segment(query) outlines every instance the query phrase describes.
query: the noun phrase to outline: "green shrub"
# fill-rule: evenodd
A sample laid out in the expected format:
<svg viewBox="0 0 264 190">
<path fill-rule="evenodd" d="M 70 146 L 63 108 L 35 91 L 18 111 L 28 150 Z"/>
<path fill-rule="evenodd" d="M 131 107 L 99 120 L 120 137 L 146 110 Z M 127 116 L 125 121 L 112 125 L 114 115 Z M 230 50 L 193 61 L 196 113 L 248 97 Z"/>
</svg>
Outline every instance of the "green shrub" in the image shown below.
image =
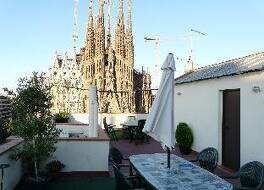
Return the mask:
<svg viewBox="0 0 264 190">
<path fill-rule="evenodd" d="M 57 173 L 61 171 L 65 166 L 64 164 L 57 160 L 56 160 L 49 162 L 46 166 L 46 171 L 47 169 L 48 173 Z"/>
<path fill-rule="evenodd" d="M 65 112 L 61 112 L 56 114 L 55 113 L 55 118 L 54 118 L 56 123 L 67 123 L 69 118 L 69 113 Z"/>
<path fill-rule="evenodd" d="M 179 123 L 176 130 L 175 137 L 177 142 L 179 146 L 181 146 L 189 148 L 192 146 L 193 140 L 193 134 L 191 128 L 185 123 Z"/>
</svg>

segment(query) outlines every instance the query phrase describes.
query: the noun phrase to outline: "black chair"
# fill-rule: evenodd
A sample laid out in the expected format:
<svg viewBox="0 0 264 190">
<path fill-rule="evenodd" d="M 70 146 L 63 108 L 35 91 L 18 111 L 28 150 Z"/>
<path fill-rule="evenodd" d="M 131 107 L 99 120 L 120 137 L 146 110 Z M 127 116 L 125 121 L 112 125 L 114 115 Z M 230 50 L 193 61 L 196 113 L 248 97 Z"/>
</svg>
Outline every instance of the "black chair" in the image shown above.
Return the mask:
<svg viewBox="0 0 264 190">
<path fill-rule="evenodd" d="M 138 125 L 135 129 L 134 134 L 135 137 L 133 138 L 136 140 L 141 140 L 143 142 L 149 142 L 149 138 L 148 135 L 146 135 L 143 131 L 144 126 L 146 122 L 146 120 L 144 119 L 140 120 L 138 120 Z"/>
<path fill-rule="evenodd" d="M 133 140 L 133 132 L 131 128 L 131 127 L 124 125 L 123 126 L 122 130 L 125 137 L 125 138 L 131 140 L 129 142 L 131 143 Z"/>
<path fill-rule="evenodd" d="M 211 147 L 209 147 L 201 151 L 198 155 L 195 160 L 191 160 L 190 162 L 199 162 L 200 167 L 201 167 L 213 173 L 216 168 L 218 164 L 218 152 L 215 148 Z"/>
<path fill-rule="evenodd" d="M 107 124 L 106 119 L 107 118 L 103 118 L 103 124 L 105 131 L 110 138 L 116 141 L 118 141 L 117 135 L 116 135 L 114 127 L 115 127 L 115 125 L 109 124 Z"/>
<path fill-rule="evenodd" d="M 249 190 L 260 190 L 263 188 L 264 184 L 264 168 L 263 164 L 257 161 L 253 161 L 248 163 L 247 163 L 241 167 L 239 171 L 232 176 L 221 176 L 222 178 L 227 179 L 240 179 L 241 187 L 234 187 L 234 189 Z"/>
<path fill-rule="evenodd" d="M 133 174 L 132 168 L 131 164 L 124 164 L 123 161 L 129 161 L 129 159 L 128 158 L 124 158 L 121 152 L 116 148 L 112 146 L 110 148 L 110 153 L 113 164 L 117 166 L 119 170 L 122 167 L 128 167 L 129 169 L 129 175 L 132 176 Z"/>
<path fill-rule="evenodd" d="M 136 176 L 129 176 L 127 177 L 122 174 L 124 173 L 122 173 L 117 165 L 113 164 L 114 173 L 115 177 L 116 186 L 115 189 L 118 190 L 134 190 L 132 189 L 137 190 L 135 189 L 139 190 L 140 189 L 139 188 L 134 188 L 135 185 L 133 184 L 136 184 L 136 180 L 138 180 L 140 179 Z M 144 189 L 140 188 L 141 190 L 143 190 Z"/>
</svg>

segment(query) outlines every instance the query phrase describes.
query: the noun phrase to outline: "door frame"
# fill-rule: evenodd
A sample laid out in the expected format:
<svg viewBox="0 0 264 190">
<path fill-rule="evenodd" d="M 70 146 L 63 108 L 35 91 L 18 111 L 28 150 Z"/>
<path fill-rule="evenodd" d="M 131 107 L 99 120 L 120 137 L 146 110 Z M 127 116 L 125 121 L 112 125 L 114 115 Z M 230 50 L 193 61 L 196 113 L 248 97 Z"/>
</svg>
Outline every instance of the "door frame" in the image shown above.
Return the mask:
<svg viewBox="0 0 264 190">
<path fill-rule="evenodd" d="M 240 114 L 239 112 L 240 116 L 239 135 L 240 142 L 239 143 L 239 153 L 240 161 L 239 165 L 241 166 L 241 89 L 239 88 L 234 88 L 230 89 L 224 89 L 219 91 L 219 164 L 223 166 L 223 130 L 224 112 L 224 91 L 239 91 L 240 99 Z"/>
<path fill-rule="evenodd" d="M 223 136 L 223 105 L 224 91 L 232 91 L 239 90 L 240 92 L 240 135 L 240 153 L 239 151 L 240 157 L 240 167 L 241 165 L 241 89 L 239 88 L 234 88 L 232 89 L 223 89 L 218 91 L 218 103 L 219 101 L 218 108 L 218 139 L 219 161 L 219 165 L 222 165 L 223 148 L 223 144 L 222 140 Z"/>
</svg>

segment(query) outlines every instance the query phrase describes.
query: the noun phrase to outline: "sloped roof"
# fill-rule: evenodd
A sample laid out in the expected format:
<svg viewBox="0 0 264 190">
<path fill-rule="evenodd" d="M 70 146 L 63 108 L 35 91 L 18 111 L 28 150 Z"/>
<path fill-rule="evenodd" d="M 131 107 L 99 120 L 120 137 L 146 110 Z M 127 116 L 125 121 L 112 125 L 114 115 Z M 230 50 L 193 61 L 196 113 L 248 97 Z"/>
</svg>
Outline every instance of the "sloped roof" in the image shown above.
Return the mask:
<svg viewBox="0 0 264 190">
<path fill-rule="evenodd" d="M 261 71 L 264 70 L 264 52 L 260 52 L 260 53 L 253 54 L 243 57 L 230 60 L 216 64 L 211 65 L 199 68 L 185 74 L 175 79 L 175 84 L 189 83 L 191 82 L 210 79 L 218 78 L 226 76 L 238 75 L 246 73 L 251 72 Z"/>
</svg>

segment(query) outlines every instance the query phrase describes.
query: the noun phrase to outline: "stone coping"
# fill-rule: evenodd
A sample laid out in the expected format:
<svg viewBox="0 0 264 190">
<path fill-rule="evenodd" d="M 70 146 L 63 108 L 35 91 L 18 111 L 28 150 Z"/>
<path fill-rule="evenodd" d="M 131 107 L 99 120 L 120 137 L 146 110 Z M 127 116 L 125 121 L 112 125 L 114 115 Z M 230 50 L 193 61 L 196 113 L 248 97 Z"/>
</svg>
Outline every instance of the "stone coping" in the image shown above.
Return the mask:
<svg viewBox="0 0 264 190">
<path fill-rule="evenodd" d="M 61 141 L 110 141 L 110 139 L 103 130 L 104 129 L 99 128 L 99 136 L 97 137 L 85 137 L 81 138 L 73 137 L 66 137 L 68 138 L 61 137 L 57 140 L 60 142 Z M 2 155 L 13 148 L 17 146 L 23 142 L 23 139 L 18 137 L 12 136 L 11 136 L 6 139 L 6 143 L 0 145 L 0 155 Z"/>
<path fill-rule="evenodd" d="M 7 142 L 3 144 L 0 145 L 0 155 L 4 154 L 6 152 L 15 147 L 23 142 L 23 139 L 13 136 L 11 136 L 6 139 Z"/>
<path fill-rule="evenodd" d="M 81 122 L 79 122 L 75 121 L 77 122 L 63 123 L 55 123 L 56 126 L 87 126 L 89 125 Z"/>
<path fill-rule="evenodd" d="M 98 137 L 60 137 L 58 140 L 60 141 L 58 142 L 63 141 L 110 141 L 110 139 L 106 134 L 103 129 L 99 128 L 98 129 L 99 133 Z"/>
</svg>

